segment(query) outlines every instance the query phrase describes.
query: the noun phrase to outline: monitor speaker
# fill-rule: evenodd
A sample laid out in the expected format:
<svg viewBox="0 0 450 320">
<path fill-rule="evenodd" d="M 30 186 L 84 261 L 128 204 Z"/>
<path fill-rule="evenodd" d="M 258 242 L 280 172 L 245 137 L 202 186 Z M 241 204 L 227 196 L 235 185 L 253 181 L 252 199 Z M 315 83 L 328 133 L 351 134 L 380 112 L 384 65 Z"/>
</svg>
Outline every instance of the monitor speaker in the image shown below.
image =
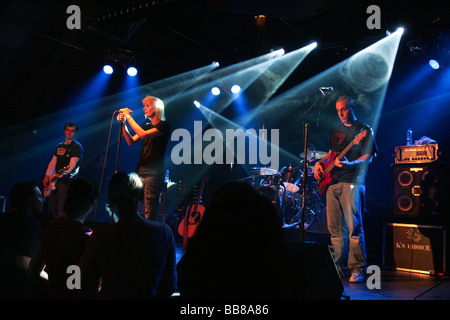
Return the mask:
<svg viewBox="0 0 450 320">
<path fill-rule="evenodd" d="M 327 245 L 316 243 L 305 243 L 291 242 L 289 246 L 290 252 L 290 267 L 291 269 L 289 277 L 290 281 L 290 289 L 291 296 L 301 299 L 308 300 L 337 300 L 341 299 L 344 288 L 339 274 L 334 262 L 333 257 Z"/>
</svg>

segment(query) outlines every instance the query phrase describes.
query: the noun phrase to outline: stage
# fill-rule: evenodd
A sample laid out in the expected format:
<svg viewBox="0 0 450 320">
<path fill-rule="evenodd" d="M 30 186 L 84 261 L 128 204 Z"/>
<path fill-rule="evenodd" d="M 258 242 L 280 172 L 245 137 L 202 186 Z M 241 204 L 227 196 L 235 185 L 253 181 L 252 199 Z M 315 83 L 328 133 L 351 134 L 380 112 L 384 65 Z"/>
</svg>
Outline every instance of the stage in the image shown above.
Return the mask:
<svg viewBox="0 0 450 320">
<path fill-rule="evenodd" d="M 138 172 L 142 151 L 159 150 L 157 172 L 148 171 L 164 179 L 162 191 L 158 191 L 160 219 L 171 227 L 178 245 L 177 260 L 184 254 L 178 227 L 194 203 L 207 208 L 215 191 L 228 181 L 247 181 L 273 203 L 279 211 L 286 239 L 292 246 L 302 242 L 319 244 L 332 251 L 327 225 L 326 196 L 314 171 L 316 164 L 325 165 L 339 153 L 342 161 L 337 167 L 355 165 L 360 171 L 344 183 L 358 181 L 358 188 L 364 186 L 363 220 L 369 265 L 380 266 L 380 289 L 370 289 L 364 284 L 352 284 L 342 278 L 343 294 L 339 300 L 445 300 L 450 298 L 448 274 L 437 276 L 395 270 L 385 264 L 386 245 L 392 249 L 387 258 L 398 255 L 397 249 L 414 249 L 440 254 L 447 249 L 450 205 L 449 109 L 450 35 L 443 0 L 422 1 L 412 0 L 376 1 L 370 4 L 343 0 L 308 1 L 168 0 L 146 1 L 77 1 L 20 0 L 7 2 L 0 11 L 2 22 L 0 28 L 4 57 L 0 66 L 5 84 L 0 91 L 5 116 L 0 121 L 0 212 L 12 212 L 9 194 L 15 183 L 33 180 L 44 191 L 47 177 L 57 168 L 51 162 L 62 142 L 76 141 L 83 149 L 70 157 L 77 160 L 74 175 L 97 182 L 99 195 L 95 210 L 86 218 L 86 224 L 94 229 L 118 220 L 108 209 L 108 186 L 116 171 Z M 159 117 L 154 117 L 142 101 L 147 96 L 157 97 Z M 76 132 L 70 139 L 65 136 L 65 123 L 76 124 Z M 299 229 L 302 201 L 305 206 L 305 233 L 301 234 Z M 158 147 L 146 147 L 163 133 L 164 139 Z M 405 223 L 408 228 L 397 227 L 387 230 L 386 223 Z M 431 230 L 435 231 L 432 241 L 423 242 Z M 338 132 L 355 123 L 351 133 Z M 368 138 L 358 147 L 363 130 Z M 338 101 L 349 103 L 338 111 Z M 49 201 L 45 200 L 45 214 L 47 219 Z M 351 113 L 342 119 L 341 110 Z M 165 121 L 162 132 L 156 126 Z M 414 238 L 418 243 L 406 243 Z"/>
</svg>

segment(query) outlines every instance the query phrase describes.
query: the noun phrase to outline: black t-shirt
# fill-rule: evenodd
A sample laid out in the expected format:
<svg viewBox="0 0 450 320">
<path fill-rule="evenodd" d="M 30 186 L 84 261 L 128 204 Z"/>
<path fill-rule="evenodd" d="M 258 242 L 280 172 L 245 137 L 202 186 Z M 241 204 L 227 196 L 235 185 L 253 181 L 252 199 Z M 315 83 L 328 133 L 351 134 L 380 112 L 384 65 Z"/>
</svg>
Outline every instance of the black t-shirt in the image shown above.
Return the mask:
<svg viewBox="0 0 450 320">
<path fill-rule="evenodd" d="M 57 160 L 55 167 L 55 172 L 69 165 L 71 157 L 77 157 L 80 159 L 75 167 L 69 175 L 65 176 L 58 180 L 58 182 L 68 182 L 76 177 L 78 173 L 83 153 L 83 149 L 81 145 L 78 141 L 74 140 L 69 144 L 60 143 L 56 148 L 53 154 L 56 156 Z"/>
<path fill-rule="evenodd" d="M 375 154 L 378 150 L 373 135 L 372 129 L 366 124 L 358 120 L 350 126 L 346 126 L 341 124 L 332 129 L 329 138 L 330 147 L 333 152 L 340 154 L 355 138 L 363 129 L 367 129 L 367 133 L 360 143 L 352 146 L 345 155 L 345 156 L 350 162 L 355 160 L 365 154 Z M 367 163 L 366 163 L 349 168 L 344 168 L 334 167 L 331 172 L 331 175 L 333 179 L 333 183 L 341 182 L 360 183 L 364 183 L 365 176 L 367 167 Z"/>
<path fill-rule="evenodd" d="M 135 172 L 141 176 L 164 176 L 165 158 L 165 153 L 170 133 L 170 123 L 166 121 L 161 121 L 154 126 L 150 122 L 144 125 L 143 129 L 148 130 L 152 128 L 156 128 L 162 134 L 158 136 L 150 138 L 144 138 L 142 142 L 142 146 L 139 161 Z"/>
</svg>

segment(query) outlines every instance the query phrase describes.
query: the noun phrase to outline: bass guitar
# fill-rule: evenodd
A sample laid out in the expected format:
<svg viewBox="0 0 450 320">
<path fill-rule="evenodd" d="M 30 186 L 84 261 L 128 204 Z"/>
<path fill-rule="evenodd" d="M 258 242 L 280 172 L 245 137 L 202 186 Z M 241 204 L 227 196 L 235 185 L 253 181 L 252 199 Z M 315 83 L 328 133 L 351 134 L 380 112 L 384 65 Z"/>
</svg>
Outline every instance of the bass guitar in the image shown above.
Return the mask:
<svg viewBox="0 0 450 320">
<path fill-rule="evenodd" d="M 321 174 L 321 179 L 318 180 L 319 184 L 318 185 L 318 190 L 320 194 L 324 194 L 327 190 L 332 181 L 332 178 L 330 172 L 335 166 L 335 161 L 337 157 L 340 161 L 353 146 L 359 144 L 362 140 L 362 139 L 366 137 L 367 133 L 367 129 L 363 129 L 353 140 L 342 152 L 338 154 L 337 152 L 332 153 L 331 157 L 327 161 L 323 163 L 324 170 Z"/>
<path fill-rule="evenodd" d="M 56 171 L 51 175 L 49 179 L 48 186 L 44 188 L 44 197 L 47 198 L 56 188 L 56 184 L 59 179 L 68 171 L 69 167 L 70 166 L 66 166 L 66 167 L 59 169 L 61 170 Z"/>
<path fill-rule="evenodd" d="M 181 236 L 183 236 L 183 247 L 185 251 L 187 248 L 188 238 L 191 238 L 194 234 L 202 218 L 205 208 L 204 206 L 200 204 L 201 199 L 204 188 L 209 178 L 208 176 L 204 176 L 199 187 L 196 200 L 194 204 L 189 205 L 186 212 L 185 216 L 181 222 L 178 227 L 178 231 Z"/>
</svg>

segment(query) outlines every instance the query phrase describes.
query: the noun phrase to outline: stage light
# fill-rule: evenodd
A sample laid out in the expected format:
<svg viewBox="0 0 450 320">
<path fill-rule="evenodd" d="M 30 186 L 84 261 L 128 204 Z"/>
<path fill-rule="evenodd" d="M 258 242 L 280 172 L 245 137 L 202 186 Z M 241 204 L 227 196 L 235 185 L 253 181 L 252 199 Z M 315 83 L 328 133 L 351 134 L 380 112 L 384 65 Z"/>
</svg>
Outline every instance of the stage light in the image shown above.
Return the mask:
<svg viewBox="0 0 450 320">
<path fill-rule="evenodd" d="M 241 89 L 239 85 L 233 85 L 231 89 L 231 92 L 236 94 L 240 92 Z"/>
<path fill-rule="evenodd" d="M 280 56 L 285 54 L 285 50 L 282 48 L 273 52 L 277 53 L 276 54 Z"/>
<path fill-rule="evenodd" d="M 113 73 L 113 69 L 112 66 L 108 65 L 105 65 L 103 68 L 104 73 L 108 74 L 112 74 Z"/>
<path fill-rule="evenodd" d="M 134 67 L 129 67 L 127 70 L 127 74 L 130 76 L 136 76 L 137 74 L 137 69 Z"/>
<path fill-rule="evenodd" d="M 404 28 L 402 27 L 400 27 L 396 29 L 395 32 L 395 33 L 400 34 L 398 35 L 403 35 L 404 31 Z M 389 36 L 394 33 L 394 32 L 389 31 L 391 30 L 386 30 L 386 36 Z"/>
<path fill-rule="evenodd" d="M 195 100 L 194 102 L 193 102 L 196 107 L 199 108 L 200 107 L 200 103 L 199 102 Z"/>
<path fill-rule="evenodd" d="M 211 93 L 216 96 L 220 94 L 220 89 L 218 87 L 214 87 L 211 89 Z"/>
<path fill-rule="evenodd" d="M 432 68 L 436 70 L 440 68 L 440 67 L 439 63 L 435 60 L 431 59 L 430 61 L 429 59 L 429 64 L 431 67 Z"/>
</svg>

